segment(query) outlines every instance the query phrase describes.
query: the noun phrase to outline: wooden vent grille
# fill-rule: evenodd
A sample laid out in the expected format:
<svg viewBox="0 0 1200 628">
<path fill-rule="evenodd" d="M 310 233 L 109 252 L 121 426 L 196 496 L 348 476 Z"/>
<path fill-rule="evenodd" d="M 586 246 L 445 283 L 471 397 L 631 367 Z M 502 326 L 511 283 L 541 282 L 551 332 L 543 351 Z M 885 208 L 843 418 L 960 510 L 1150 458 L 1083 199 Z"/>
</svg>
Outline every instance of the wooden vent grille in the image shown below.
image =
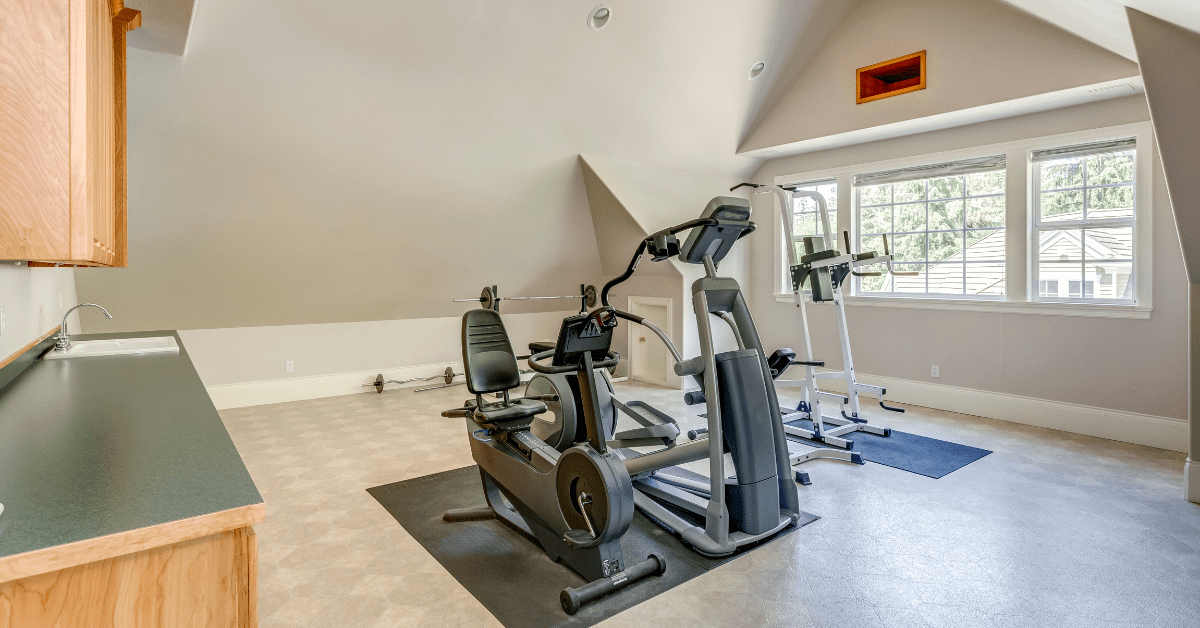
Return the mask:
<svg viewBox="0 0 1200 628">
<path fill-rule="evenodd" d="M 856 71 L 857 95 L 856 102 L 859 104 L 924 89 L 926 88 L 926 50 L 861 68 Z"/>
</svg>

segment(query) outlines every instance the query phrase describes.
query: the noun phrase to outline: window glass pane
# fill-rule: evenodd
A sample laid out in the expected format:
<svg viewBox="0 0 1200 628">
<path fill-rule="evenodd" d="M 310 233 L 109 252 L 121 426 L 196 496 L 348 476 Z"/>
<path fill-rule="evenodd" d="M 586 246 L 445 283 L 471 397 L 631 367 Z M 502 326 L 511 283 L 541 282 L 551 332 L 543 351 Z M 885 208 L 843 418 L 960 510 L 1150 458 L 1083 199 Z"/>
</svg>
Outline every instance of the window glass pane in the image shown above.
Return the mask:
<svg viewBox="0 0 1200 628">
<path fill-rule="evenodd" d="M 929 203 L 929 222 L 928 229 L 933 230 L 943 230 L 960 229 L 963 225 L 963 207 L 964 201 L 960 200 L 933 202 Z"/>
<path fill-rule="evenodd" d="M 926 293 L 926 285 L 925 266 L 922 264 L 897 264 L 895 269 L 899 272 L 918 272 L 919 274 L 915 276 L 898 276 L 890 278 L 894 285 L 894 291 L 900 293 Z"/>
<path fill-rule="evenodd" d="M 1134 217 L 1134 191 L 1132 186 L 1121 185 L 1116 187 L 1088 188 L 1087 193 L 1087 211 L 1089 219 L 1118 218 Z"/>
<path fill-rule="evenodd" d="M 958 198 L 963 196 L 963 177 L 959 176 L 934 179 L 930 180 L 928 184 L 928 196 L 929 200 L 951 198 Z"/>
<path fill-rule="evenodd" d="M 892 209 L 890 205 L 881 207 L 863 208 L 860 214 L 861 219 L 860 230 L 861 233 L 888 233 L 892 231 L 891 219 Z"/>
<path fill-rule="evenodd" d="M 980 230 L 976 231 L 968 230 L 965 234 L 966 247 L 965 252 L 966 260 L 1005 260 L 1005 251 L 1006 239 L 1004 230 Z"/>
<path fill-rule="evenodd" d="M 902 203 L 916 201 L 925 199 L 925 194 L 926 180 L 900 182 L 894 184 L 894 197 L 893 202 L 898 203 Z"/>
<path fill-rule="evenodd" d="M 898 261 L 923 261 L 927 258 L 925 256 L 926 234 L 907 234 L 895 236 L 893 254 Z"/>
<path fill-rule="evenodd" d="M 1106 185 L 1120 183 L 1129 183 L 1133 182 L 1134 166 L 1134 151 L 1125 151 L 1120 152 L 1086 156 L 1087 185 L 1091 186 L 1096 185 Z"/>
<path fill-rule="evenodd" d="M 970 228 L 995 227 L 1005 227 L 1006 203 L 1005 197 L 968 198 L 965 221 L 965 227 Z"/>
<path fill-rule="evenodd" d="M 1103 299 L 1133 299 L 1132 262 L 1110 262 L 1098 264 L 1086 264 L 1085 269 L 1085 280 L 1093 284 L 1092 298 Z"/>
<path fill-rule="evenodd" d="M 992 297 L 1004 294 L 1004 276 L 1006 206 L 1005 199 L 1006 171 L 1000 171 L 943 177 L 858 188 L 858 219 L 860 252 L 872 250 L 883 255 L 881 234 L 889 234 L 896 271 L 912 270 L 921 274 L 913 277 L 860 278 L 858 285 L 862 292 L 943 295 L 971 294 Z M 976 274 L 987 272 L 974 279 L 978 289 L 972 293 L 966 286 L 966 260 L 990 262 Z M 966 246 L 979 247 L 968 252 Z"/>
<path fill-rule="evenodd" d="M 960 261 L 962 260 L 963 238 L 963 231 L 943 232 L 930 233 L 928 241 L 929 245 L 928 256 L 929 261 L 936 262 L 956 258 Z"/>
<path fill-rule="evenodd" d="M 1065 262 L 1069 261 L 1078 262 L 1083 260 L 1082 239 L 1082 230 L 1049 230 L 1041 232 L 1039 239 L 1039 263 L 1044 264 L 1050 262 Z"/>
<path fill-rule="evenodd" d="M 799 238 L 805 236 L 818 234 L 817 227 L 816 214 L 812 213 L 798 213 L 794 215 L 793 237 Z"/>
<path fill-rule="evenodd" d="M 925 203 L 916 203 L 912 204 L 895 205 L 895 232 L 918 232 L 926 230 L 926 207 Z"/>
<path fill-rule="evenodd" d="M 967 295 L 977 295 L 1000 296 L 1005 294 L 1005 265 L 1001 263 L 966 263 L 965 281 L 966 285 L 965 291 Z"/>
<path fill-rule="evenodd" d="M 860 252 L 871 251 L 875 251 L 878 255 L 883 255 L 883 240 L 882 236 L 877 235 L 873 236 L 863 236 L 860 241 Z"/>
<path fill-rule="evenodd" d="M 860 290 L 868 292 L 890 291 L 890 286 L 885 288 L 884 284 L 890 279 L 886 273 L 885 274 L 877 277 L 864 277 L 860 278 Z"/>
<path fill-rule="evenodd" d="M 999 194 L 1005 194 L 1006 172 L 1002 170 L 989 172 L 979 173 L 966 175 L 966 195 L 971 196 Z"/>
<path fill-rule="evenodd" d="M 1101 260 L 1132 259 L 1133 247 L 1133 232 L 1132 227 L 1121 227 L 1123 228 L 1089 229 L 1084 232 L 1085 244 L 1084 253 L 1087 260 Z"/>
<path fill-rule="evenodd" d="M 1039 262 L 1038 275 L 1039 287 L 1048 290 L 1044 296 L 1048 298 L 1069 298 L 1073 282 L 1075 293 L 1080 291 L 1083 272 L 1083 264 L 1076 262 L 1044 262 Z"/>
<path fill-rule="evenodd" d="M 1078 187 L 1082 186 L 1084 169 L 1082 159 L 1078 157 L 1043 162 L 1040 163 L 1040 189 L 1045 190 Z"/>
<path fill-rule="evenodd" d="M 883 185 L 870 186 L 859 188 L 860 202 L 860 206 L 877 205 L 886 204 L 891 202 L 891 184 L 881 184 Z"/>
<path fill-rule="evenodd" d="M 929 293 L 953 294 L 963 294 L 964 267 L 961 261 L 930 264 L 927 271 L 928 279 L 928 289 Z"/>
<path fill-rule="evenodd" d="M 1043 192 L 1040 196 L 1040 204 L 1042 220 L 1081 220 L 1083 216 L 1083 191 L 1076 190 L 1074 191 L 1052 192 Z"/>
</svg>

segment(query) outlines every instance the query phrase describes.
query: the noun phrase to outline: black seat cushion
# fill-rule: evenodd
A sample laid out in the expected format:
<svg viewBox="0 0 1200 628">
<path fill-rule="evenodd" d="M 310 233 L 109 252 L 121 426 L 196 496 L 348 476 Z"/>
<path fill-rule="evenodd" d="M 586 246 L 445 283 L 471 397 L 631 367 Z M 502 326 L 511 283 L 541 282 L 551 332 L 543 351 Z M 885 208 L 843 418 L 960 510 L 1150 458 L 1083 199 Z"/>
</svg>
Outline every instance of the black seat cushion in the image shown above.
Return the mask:
<svg viewBox="0 0 1200 628">
<path fill-rule="evenodd" d="M 507 406 L 501 401 L 485 404 L 475 409 L 473 418 L 477 423 L 498 425 L 502 423 L 504 427 L 512 427 L 511 423 L 527 419 L 523 424 L 528 425 L 534 416 L 546 412 L 547 408 L 543 402 L 531 399 L 512 399 Z"/>
</svg>

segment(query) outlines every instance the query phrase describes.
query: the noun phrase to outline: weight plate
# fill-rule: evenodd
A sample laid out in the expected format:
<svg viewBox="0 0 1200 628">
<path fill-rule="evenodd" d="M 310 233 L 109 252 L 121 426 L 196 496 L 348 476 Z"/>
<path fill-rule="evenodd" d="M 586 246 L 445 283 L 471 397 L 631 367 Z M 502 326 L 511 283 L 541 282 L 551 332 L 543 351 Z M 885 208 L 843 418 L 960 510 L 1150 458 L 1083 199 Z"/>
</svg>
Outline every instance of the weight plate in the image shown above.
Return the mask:
<svg viewBox="0 0 1200 628">
<path fill-rule="evenodd" d="M 445 383 L 448 384 L 452 383 L 455 375 L 454 370 L 450 367 L 446 367 L 443 378 Z"/>
<path fill-rule="evenodd" d="M 585 289 L 584 296 L 586 300 L 586 304 L 588 308 L 594 308 L 598 302 L 598 295 L 597 288 L 593 285 L 588 285 Z"/>
<path fill-rule="evenodd" d="M 482 291 L 480 299 L 482 309 L 493 309 L 496 299 L 495 295 L 490 287 L 485 287 Z"/>
</svg>

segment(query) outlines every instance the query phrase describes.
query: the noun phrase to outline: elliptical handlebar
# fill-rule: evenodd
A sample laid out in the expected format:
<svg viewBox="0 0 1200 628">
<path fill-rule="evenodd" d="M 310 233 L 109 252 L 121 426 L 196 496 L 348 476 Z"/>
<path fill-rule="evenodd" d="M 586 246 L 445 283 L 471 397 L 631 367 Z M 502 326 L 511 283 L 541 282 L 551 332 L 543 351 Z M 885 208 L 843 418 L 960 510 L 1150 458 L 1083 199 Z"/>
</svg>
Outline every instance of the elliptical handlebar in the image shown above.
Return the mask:
<svg viewBox="0 0 1200 628">
<path fill-rule="evenodd" d="M 535 371 L 545 374 L 558 374 L 578 371 L 580 367 L 578 364 L 571 364 L 559 366 L 550 365 L 539 362 L 551 357 L 555 354 L 555 350 L 548 350 L 532 355 L 528 359 L 528 364 Z M 606 368 L 614 366 L 619 362 L 619 354 L 610 350 L 608 351 L 605 359 L 601 361 L 592 363 L 594 368 Z"/>
</svg>

